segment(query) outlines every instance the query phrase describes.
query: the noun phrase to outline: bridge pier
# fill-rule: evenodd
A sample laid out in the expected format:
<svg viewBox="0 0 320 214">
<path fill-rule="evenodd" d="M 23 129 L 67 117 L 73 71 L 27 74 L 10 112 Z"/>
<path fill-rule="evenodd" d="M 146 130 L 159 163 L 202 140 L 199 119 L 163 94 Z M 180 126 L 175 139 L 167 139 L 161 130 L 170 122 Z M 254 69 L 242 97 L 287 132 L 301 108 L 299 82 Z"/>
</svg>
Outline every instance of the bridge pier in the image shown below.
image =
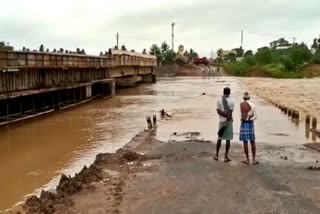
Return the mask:
<svg viewBox="0 0 320 214">
<path fill-rule="evenodd" d="M 147 83 L 156 83 L 157 79 L 156 80 L 156 75 L 151 73 L 152 74 L 143 75 L 142 78 L 142 82 Z"/>
</svg>

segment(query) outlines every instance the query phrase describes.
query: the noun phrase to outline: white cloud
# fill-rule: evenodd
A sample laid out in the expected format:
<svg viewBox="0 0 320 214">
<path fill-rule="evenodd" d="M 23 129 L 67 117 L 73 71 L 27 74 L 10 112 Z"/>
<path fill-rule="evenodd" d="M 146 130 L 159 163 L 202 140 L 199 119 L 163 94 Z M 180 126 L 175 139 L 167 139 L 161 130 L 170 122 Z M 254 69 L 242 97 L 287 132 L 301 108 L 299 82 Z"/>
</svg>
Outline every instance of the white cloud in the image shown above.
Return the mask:
<svg viewBox="0 0 320 214">
<path fill-rule="evenodd" d="M 304 41 L 310 44 L 313 38 L 319 34 L 318 30 L 320 26 L 320 10 L 317 0 L 300 1 L 276 0 L 255 1 L 249 0 L 230 0 L 226 1 L 216 0 L 163 0 L 159 1 L 141 0 L 122 0 L 117 1 L 111 0 L 57 0 L 53 1 L 37 0 L 0 0 L 0 5 L 4 8 L 0 14 L 0 40 L 5 40 L 10 42 L 18 49 L 24 46 L 36 49 L 42 43 L 52 49 L 61 47 L 69 49 L 74 49 L 78 47 L 84 48 L 90 53 L 96 54 L 101 50 L 106 50 L 115 45 L 115 33 L 120 32 L 120 43 L 125 44 L 128 49 L 134 49 L 139 52 L 144 48 L 149 48 L 152 43 L 159 43 L 165 40 L 171 45 L 170 36 L 171 32 L 170 25 L 172 21 L 176 21 L 176 47 L 180 44 L 196 50 L 201 54 L 208 56 L 211 50 L 216 50 L 221 47 L 228 49 L 240 46 L 240 30 L 245 30 L 244 48 L 249 49 L 255 49 L 264 45 L 268 45 L 271 40 L 277 39 L 277 36 L 296 37 L 299 42 Z"/>
</svg>

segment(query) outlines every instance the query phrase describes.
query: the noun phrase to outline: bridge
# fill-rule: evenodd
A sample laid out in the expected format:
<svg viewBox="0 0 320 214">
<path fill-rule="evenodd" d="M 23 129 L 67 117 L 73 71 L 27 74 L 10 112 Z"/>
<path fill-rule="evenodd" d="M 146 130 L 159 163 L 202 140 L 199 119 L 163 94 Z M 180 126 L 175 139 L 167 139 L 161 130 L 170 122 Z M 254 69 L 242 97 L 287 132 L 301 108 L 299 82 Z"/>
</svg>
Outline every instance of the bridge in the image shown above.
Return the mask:
<svg viewBox="0 0 320 214">
<path fill-rule="evenodd" d="M 115 95 L 116 87 L 125 87 L 132 86 L 140 82 L 155 82 L 156 78 L 153 72 L 153 68 L 157 63 L 156 57 L 151 55 L 119 50 L 110 49 L 108 52 L 100 56 L 74 54 L 35 52 L 7 51 L 0 51 L 0 126 L 5 126 L 59 110 L 62 110 L 91 100 L 97 97 L 111 97 Z"/>
</svg>

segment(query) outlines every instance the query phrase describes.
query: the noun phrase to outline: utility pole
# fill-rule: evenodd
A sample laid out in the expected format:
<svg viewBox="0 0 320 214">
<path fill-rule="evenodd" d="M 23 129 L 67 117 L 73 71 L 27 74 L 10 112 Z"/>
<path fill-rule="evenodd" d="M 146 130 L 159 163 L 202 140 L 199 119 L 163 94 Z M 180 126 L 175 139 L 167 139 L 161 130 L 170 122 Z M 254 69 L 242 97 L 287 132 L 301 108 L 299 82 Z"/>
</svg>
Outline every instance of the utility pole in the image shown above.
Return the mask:
<svg viewBox="0 0 320 214">
<path fill-rule="evenodd" d="M 117 49 L 119 49 L 119 33 L 116 34 L 117 45 Z"/>
<path fill-rule="evenodd" d="M 294 36 L 293 38 L 293 45 L 294 47 L 295 43 L 296 38 Z"/>
<path fill-rule="evenodd" d="M 241 47 L 240 47 L 242 50 L 243 46 L 243 29 L 241 32 Z"/>
<path fill-rule="evenodd" d="M 173 21 L 171 25 L 172 27 L 172 49 L 174 52 L 174 28 L 175 24 Z"/>
</svg>

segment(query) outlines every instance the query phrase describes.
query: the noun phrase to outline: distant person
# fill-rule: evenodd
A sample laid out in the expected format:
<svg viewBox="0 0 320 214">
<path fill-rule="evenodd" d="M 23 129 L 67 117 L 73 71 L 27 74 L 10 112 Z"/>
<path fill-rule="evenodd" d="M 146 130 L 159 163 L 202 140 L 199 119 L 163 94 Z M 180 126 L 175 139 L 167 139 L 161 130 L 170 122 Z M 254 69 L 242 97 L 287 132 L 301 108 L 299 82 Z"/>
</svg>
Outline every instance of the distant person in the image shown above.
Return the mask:
<svg viewBox="0 0 320 214">
<path fill-rule="evenodd" d="M 216 147 L 216 154 L 214 158 L 214 160 L 218 161 L 219 157 L 219 151 L 221 146 L 222 140 L 226 140 L 226 146 L 225 153 L 224 162 L 230 162 L 231 160 L 228 156 L 229 151 L 230 147 L 230 143 L 233 138 L 233 120 L 232 115 L 234 108 L 234 103 L 231 99 L 230 96 L 231 92 L 230 88 L 226 87 L 223 91 L 223 95 L 217 102 L 217 112 L 219 116 L 219 124 L 218 139 Z"/>
<path fill-rule="evenodd" d="M 163 119 L 167 117 L 173 117 L 170 115 L 166 112 L 165 111 L 163 108 L 160 112 L 161 118 L 162 119 Z"/>
<path fill-rule="evenodd" d="M 248 142 L 250 141 L 251 145 L 253 166 L 254 165 L 260 164 L 259 163 L 256 159 L 256 154 L 255 135 L 254 124 L 254 120 L 256 120 L 255 106 L 253 103 L 249 102 L 250 98 L 249 92 L 245 92 L 243 98 L 244 101 L 240 104 L 241 117 L 240 136 L 240 141 L 243 141 L 245 156 L 246 154 L 246 160 L 241 162 L 248 165 L 250 165 L 249 153 L 248 148 Z"/>
</svg>

